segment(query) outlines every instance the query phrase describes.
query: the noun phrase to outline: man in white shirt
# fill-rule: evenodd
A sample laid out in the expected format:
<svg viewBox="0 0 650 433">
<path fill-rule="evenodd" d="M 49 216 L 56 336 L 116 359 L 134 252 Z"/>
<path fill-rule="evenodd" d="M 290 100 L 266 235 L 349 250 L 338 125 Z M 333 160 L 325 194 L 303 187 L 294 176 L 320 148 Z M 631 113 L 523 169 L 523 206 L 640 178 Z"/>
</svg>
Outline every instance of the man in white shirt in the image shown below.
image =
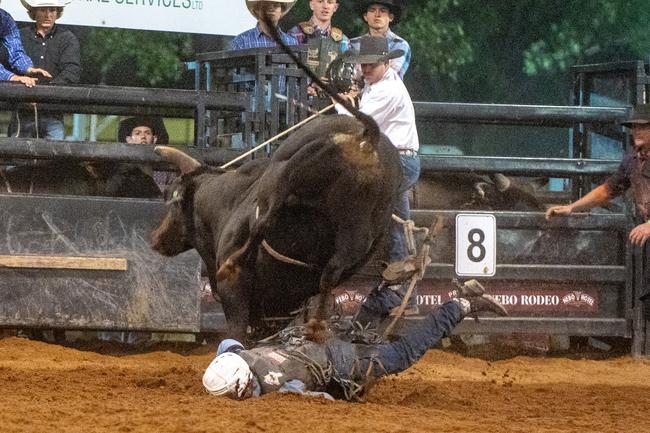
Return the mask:
<svg viewBox="0 0 650 433">
<path fill-rule="evenodd" d="M 415 121 L 414 107 L 408 92 L 397 72 L 390 67 L 389 60 L 403 56 L 403 50 L 389 51 L 387 40 L 383 37 L 366 36 L 359 38 L 359 50 L 353 53 L 346 62 L 361 64 L 365 85 L 360 94 L 359 110 L 375 119 L 381 130 L 399 151 L 403 171 L 399 197 L 393 212 L 403 219 L 408 219 L 410 215 L 408 192 L 416 182 L 420 173 L 420 160 L 417 153 L 419 149 L 419 141 Z M 404 259 L 408 254 L 403 229 L 399 224 L 393 223 L 391 230 L 391 244 L 389 258 L 391 262 Z M 344 108 L 337 104 L 337 112 L 348 114 Z"/>
</svg>

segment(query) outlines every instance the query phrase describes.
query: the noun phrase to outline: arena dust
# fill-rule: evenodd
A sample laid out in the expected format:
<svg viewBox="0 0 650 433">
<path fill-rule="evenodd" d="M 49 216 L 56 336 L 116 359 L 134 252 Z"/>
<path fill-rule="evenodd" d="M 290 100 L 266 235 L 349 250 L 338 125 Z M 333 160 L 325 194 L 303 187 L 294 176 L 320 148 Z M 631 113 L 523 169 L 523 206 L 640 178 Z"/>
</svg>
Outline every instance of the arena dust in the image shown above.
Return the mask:
<svg viewBox="0 0 650 433">
<path fill-rule="evenodd" d="M 366 403 L 329 402 L 323 399 L 279 394 L 243 401 L 237 401 L 206 395 L 201 384 L 202 373 L 214 355 L 212 346 L 193 346 L 186 350 L 136 352 L 110 346 L 89 351 L 13 337 L 0 339 L 0 424 L 2 433 L 83 432 L 311 432 L 623 432 L 627 431 L 650 432 L 650 422 L 641 409 L 650 406 L 650 360 L 627 357 L 596 360 L 520 356 L 493 362 L 439 350 L 431 350 L 415 365 L 401 374 L 381 379 L 370 393 Z"/>
</svg>

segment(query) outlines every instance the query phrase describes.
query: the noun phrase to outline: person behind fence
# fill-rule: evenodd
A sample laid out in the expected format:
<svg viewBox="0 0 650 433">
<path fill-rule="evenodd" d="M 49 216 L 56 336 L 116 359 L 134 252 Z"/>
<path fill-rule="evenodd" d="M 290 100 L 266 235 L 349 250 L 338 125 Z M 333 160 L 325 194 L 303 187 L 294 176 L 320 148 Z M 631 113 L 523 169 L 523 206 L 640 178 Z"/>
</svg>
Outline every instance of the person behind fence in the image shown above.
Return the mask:
<svg viewBox="0 0 650 433">
<path fill-rule="evenodd" d="M 290 46 L 299 44 L 297 38 L 282 31 L 278 26 L 280 19 L 295 5 L 295 0 L 280 0 L 276 1 L 256 0 L 246 0 L 246 5 L 251 14 L 257 19 L 257 25 L 253 28 L 239 34 L 230 42 L 230 50 L 238 50 L 254 48 L 273 47 L 277 46 L 265 24 L 261 18 L 266 14 L 273 22 L 277 29 L 280 36 L 285 44 Z"/>
<path fill-rule="evenodd" d="M 300 22 L 286 33 L 293 36 L 298 40 L 299 44 L 307 44 L 310 46 L 309 61 L 310 65 L 319 76 L 324 76 L 328 65 L 338 56 L 338 54 L 347 50 L 349 46 L 349 38 L 345 35 L 341 29 L 332 25 L 332 17 L 339 7 L 339 0 L 310 0 L 309 4 L 312 11 L 312 16 L 308 21 Z"/>
<path fill-rule="evenodd" d="M 40 68 L 35 68 L 32 61 L 25 52 L 21 41 L 19 32 L 13 17 L 3 9 L 0 9 L 0 40 L 4 48 L 0 65 L 0 81 L 16 81 L 21 83 L 28 87 L 34 87 L 39 79 L 36 75 L 46 78 L 52 78 L 49 72 Z"/>
<path fill-rule="evenodd" d="M 65 6 L 72 0 L 21 0 L 34 24 L 20 30 L 21 40 L 26 52 L 37 66 L 51 72 L 52 78 L 43 80 L 46 84 L 55 85 L 69 85 L 79 83 L 81 70 L 80 63 L 80 48 L 78 39 L 72 32 L 59 26 L 56 22 L 62 16 Z M 64 117 L 62 113 L 41 111 L 35 103 L 31 109 L 14 112 L 9 128 L 9 136 L 29 137 L 33 138 L 40 137 L 55 140 L 64 140 Z"/>
<path fill-rule="evenodd" d="M 399 57 L 404 53 L 400 50 L 389 50 L 387 40 L 382 37 L 365 36 L 359 39 L 359 50 L 352 53 L 346 61 L 360 64 L 365 84 L 360 94 L 359 110 L 373 117 L 381 130 L 398 150 L 400 154 L 403 176 L 394 213 L 405 221 L 410 218 L 408 192 L 416 183 L 420 173 L 419 140 L 416 127 L 414 107 L 407 89 L 395 71 L 389 65 L 390 60 Z M 391 228 L 389 262 L 400 261 L 409 255 L 403 228 L 400 224 L 393 222 Z M 336 108 L 339 113 L 349 114 L 343 107 L 337 104 Z M 416 295 L 411 298 L 415 301 Z"/>
<path fill-rule="evenodd" d="M 236 399 L 243 399 L 273 392 L 288 392 L 306 395 L 360 401 L 375 381 L 383 376 L 404 371 L 415 363 L 430 349 L 436 346 L 442 338 L 449 336 L 453 329 L 468 315 L 480 312 L 491 312 L 503 317 L 508 313 L 493 297 L 484 293 L 483 287 L 473 279 L 459 288 L 451 300 L 443 304 L 420 320 L 404 320 L 398 336 L 393 341 L 385 342 L 375 335 L 365 334 L 361 325 L 354 328 L 360 332 L 345 333 L 333 337 L 321 344 L 306 340 L 299 329 L 287 329 L 270 345 L 257 347 L 247 350 L 236 340 L 228 339 L 221 342 L 218 348 L 216 357 L 207 368 L 203 376 L 203 385 L 208 393 Z M 374 308 L 372 314 L 366 311 L 365 320 L 371 320 L 376 317 L 386 317 L 389 310 L 384 311 Z"/>
<path fill-rule="evenodd" d="M 646 318 L 650 320 L 650 266 L 647 262 L 650 258 L 650 246 L 648 242 L 650 235 L 650 105 L 638 105 L 629 120 L 620 123 L 631 131 L 633 143 L 631 150 L 624 157 L 616 172 L 603 183 L 578 200 L 567 205 L 553 206 L 547 209 L 546 218 L 569 215 L 575 212 L 587 211 L 595 207 L 602 207 L 607 205 L 611 199 L 621 195 L 631 188 L 638 213 L 642 221 L 632 229 L 629 235 L 629 239 L 632 244 L 646 248 L 646 260 L 644 280 L 644 293 L 641 298 L 645 305 Z"/>
<path fill-rule="evenodd" d="M 368 33 L 360 37 L 354 38 L 350 41 L 351 47 L 357 50 L 359 49 L 360 38 L 367 36 L 378 36 L 386 38 L 388 45 L 390 51 L 401 50 L 403 54 L 390 60 L 390 65 L 397 73 L 402 80 L 409 67 L 411 58 L 411 51 L 410 46 L 407 41 L 393 32 L 389 27 L 398 23 L 400 19 L 402 11 L 401 0 L 362 0 L 357 3 L 357 10 L 367 24 L 368 28 Z"/>
<path fill-rule="evenodd" d="M 118 141 L 124 143 L 146 145 L 165 145 L 169 143 L 169 136 L 162 118 L 158 116 L 153 116 L 145 117 L 137 116 L 124 119 L 119 123 L 118 130 Z M 162 192 L 174 181 L 175 174 L 171 172 L 154 170 L 150 167 L 145 167 L 145 171 L 150 173 L 156 184 Z"/>
</svg>

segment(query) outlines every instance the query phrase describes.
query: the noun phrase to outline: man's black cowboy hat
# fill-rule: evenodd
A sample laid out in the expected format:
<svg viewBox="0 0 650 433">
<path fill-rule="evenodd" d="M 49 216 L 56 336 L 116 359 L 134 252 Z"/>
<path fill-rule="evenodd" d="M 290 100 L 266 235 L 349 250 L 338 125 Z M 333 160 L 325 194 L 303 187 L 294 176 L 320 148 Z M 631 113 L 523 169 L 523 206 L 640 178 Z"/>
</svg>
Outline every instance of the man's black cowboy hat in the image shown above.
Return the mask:
<svg viewBox="0 0 650 433">
<path fill-rule="evenodd" d="M 357 11 L 362 17 L 366 12 L 369 6 L 376 4 L 386 6 L 394 18 L 390 25 L 394 25 L 398 23 L 400 19 L 402 10 L 402 0 L 360 0 L 357 4 Z"/>
<path fill-rule="evenodd" d="M 359 43 L 359 50 L 350 52 L 345 59 L 345 63 L 370 64 L 380 63 L 392 59 L 400 57 L 404 55 L 404 51 L 400 49 L 389 51 L 387 38 L 382 37 L 368 36 L 364 36 L 358 39 Z"/>
<path fill-rule="evenodd" d="M 120 121 L 118 129 L 118 141 L 123 143 L 126 142 L 126 137 L 131 135 L 134 128 L 141 126 L 145 126 L 149 127 L 157 138 L 157 144 L 168 144 L 169 140 L 169 136 L 168 134 L 162 118 L 158 116 L 137 116 L 135 117 L 130 117 Z"/>
<path fill-rule="evenodd" d="M 636 125 L 645 125 L 650 124 L 650 104 L 637 105 L 633 110 L 633 114 L 628 120 L 621 122 L 621 125 L 630 128 Z"/>
</svg>

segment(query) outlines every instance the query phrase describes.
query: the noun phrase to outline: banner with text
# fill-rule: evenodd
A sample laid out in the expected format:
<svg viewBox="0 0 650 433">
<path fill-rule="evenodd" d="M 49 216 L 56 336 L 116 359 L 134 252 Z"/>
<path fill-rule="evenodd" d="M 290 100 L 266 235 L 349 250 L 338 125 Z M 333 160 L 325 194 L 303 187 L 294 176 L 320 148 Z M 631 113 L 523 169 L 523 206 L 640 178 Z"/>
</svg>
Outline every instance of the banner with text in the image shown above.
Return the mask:
<svg viewBox="0 0 650 433">
<path fill-rule="evenodd" d="M 65 7 L 65 12 L 59 22 L 63 24 L 100 27 L 134 29 L 221 35 L 235 35 L 254 26 L 256 21 L 248 11 L 243 0 L 74 0 Z M 10 13 L 16 21 L 31 21 L 19 0 L 5 0 L 0 6 Z"/>
</svg>

